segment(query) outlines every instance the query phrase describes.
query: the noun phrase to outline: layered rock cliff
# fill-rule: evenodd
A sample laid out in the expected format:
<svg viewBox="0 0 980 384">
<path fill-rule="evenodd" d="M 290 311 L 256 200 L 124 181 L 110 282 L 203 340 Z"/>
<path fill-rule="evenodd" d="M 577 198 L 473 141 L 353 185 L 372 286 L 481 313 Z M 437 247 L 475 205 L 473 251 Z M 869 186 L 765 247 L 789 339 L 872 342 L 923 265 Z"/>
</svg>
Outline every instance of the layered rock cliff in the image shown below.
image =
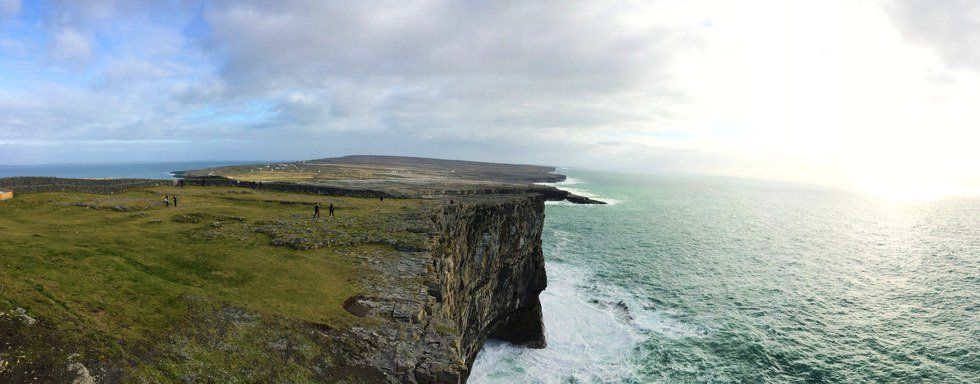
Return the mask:
<svg viewBox="0 0 980 384">
<path fill-rule="evenodd" d="M 541 245 L 541 235 L 544 219 L 544 199 L 539 195 L 487 196 L 456 201 L 431 210 L 430 243 L 427 249 L 407 250 L 401 258 L 380 263 L 375 266 L 387 283 L 375 284 L 376 289 L 350 299 L 344 307 L 355 316 L 375 318 L 384 323 L 375 329 L 354 329 L 356 337 L 370 340 L 375 347 L 364 358 L 383 372 L 390 382 L 425 383 L 464 383 L 478 353 L 487 339 L 497 339 L 533 348 L 544 348 L 545 342 L 539 294 L 545 289 L 547 282 Z M 414 280 L 421 284 L 402 284 L 407 280 Z"/>
<path fill-rule="evenodd" d="M 535 195 L 528 195 L 517 198 L 494 199 L 477 203 L 466 203 L 444 207 L 439 225 L 439 240 L 435 250 L 434 267 L 441 291 L 440 315 L 450 320 L 460 333 L 458 341 L 460 357 L 470 366 L 487 338 L 494 338 L 534 348 L 543 348 L 545 344 L 540 302 L 538 296 L 547 286 L 541 242 L 544 214 L 543 199 Z"/>
</svg>

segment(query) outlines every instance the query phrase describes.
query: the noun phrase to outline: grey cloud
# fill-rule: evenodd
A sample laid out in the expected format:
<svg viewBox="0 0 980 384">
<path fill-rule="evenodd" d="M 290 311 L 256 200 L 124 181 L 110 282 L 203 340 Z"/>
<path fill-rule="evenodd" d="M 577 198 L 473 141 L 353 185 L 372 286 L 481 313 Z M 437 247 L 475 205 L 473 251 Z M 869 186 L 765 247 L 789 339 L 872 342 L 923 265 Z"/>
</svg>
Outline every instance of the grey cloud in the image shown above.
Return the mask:
<svg viewBox="0 0 980 384">
<path fill-rule="evenodd" d="M 933 50 L 944 59 L 949 66 L 958 69 L 980 70 L 980 50 L 976 50 L 980 43 L 980 3 L 973 0 L 946 0 L 942 1 L 926 0 L 896 0 L 887 4 L 886 8 L 893 17 L 900 30 L 912 42 Z"/>
<path fill-rule="evenodd" d="M 363 3 L 321 2 L 291 2 L 287 4 L 232 2 L 226 6 L 213 8 L 207 13 L 214 30 L 213 45 L 229 56 L 224 73 L 232 79 L 247 79 L 254 83 L 273 83 L 280 86 L 319 85 L 331 77 L 356 78 L 362 77 L 435 78 L 458 75 L 494 76 L 502 81 L 511 76 L 530 81 L 529 86 L 550 81 L 557 91 L 602 91 L 627 85 L 655 65 L 656 48 L 671 38 L 666 32 L 658 36 L 655 31 L 622 32 L 610 11 L 578 2 L 500 3 L 461 2 L 390 3 L 385 6 Z"/>
<path fill-rule="evenodd" d="M 670 65 L 669 51 L 696 38 L 661 26 L 654 20 L 638 28 L 625 28 L 617 18 L 631 11 L 628 3 L 566 2 L 439 2 L 379 4 L 295 1 L 273 5 L 265 2 L 228 2 L 214 5 L 205 13 L 213 32 L 204 44 L 220 58 L 220 73 L 226 97 L 263 97 L 281 100 L 283 120 L 320 129 L 334 127 L 341 129 L 352 123 L 400 134 L 483 136 L 510 130 L 544 129 L 587 130 L 603 125 L 632 124 L 658 112 L 651 109 L 680 99 L 663 71 Z M 289 94 L 319 95 L 298 104 Z"/>
<path fill-rule="evenodd" d="M 593 143 L 605 130 L 650 132 L 685 96 L 669 82 L 673 53 L 699 41 L 696 29 L 673 28 L 655 16 L 628 25 L 620 20 L 648 2 L 387 2 L 383 3 L 298 1 L 275 2 L 221 1 L 204 5 L 204 30 L 188 34 L 185 28 L 196 15 L 193 3 L 111 1 L 94 3 L 58 2 L 46 12 L 45 25 L 51 33 L 65 28 L 96 39 L 102 45 L 84 72 L 90 80 L 87 87 L 32 87 L 25 97 L 0 98 L 0 109 L 18 111 L 16 116 L 0 116 L 0 125 L 14 128 L 14 139 L 61 140 L 119 140 L 141 148 L 132 158 L 169 153 L 196 159 L 294 159 L 356 153 L 381 153 L 578 165 L 614 163 L 605 159 L 609 150 L 643 163 L 666 161 L 647 152 L 675 152 L 626 142 Z M 148 151 L 140 140 L 154 140 L 161 148 Z M 95 144 L 84 147 L 88 157 Z M 181 145 L 159 140 L 180 140 Z"/>
</svg>

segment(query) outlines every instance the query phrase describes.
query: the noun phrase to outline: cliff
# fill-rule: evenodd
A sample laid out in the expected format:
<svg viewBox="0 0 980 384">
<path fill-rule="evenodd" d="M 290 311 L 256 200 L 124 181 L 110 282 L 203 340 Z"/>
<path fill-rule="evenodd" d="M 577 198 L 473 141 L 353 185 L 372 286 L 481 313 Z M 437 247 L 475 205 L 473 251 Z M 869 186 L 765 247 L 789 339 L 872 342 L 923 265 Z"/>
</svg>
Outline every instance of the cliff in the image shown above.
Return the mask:
<svg viewBox="0 0 980 384">
<path fill-rule="evenodd" d="M 353 297 L 344 303 L 347 310 L 360 317 L 370 317 L 384 322 L 379 328 L 354 330 L 377 347 L 363 357 L 383 371 L 389 382 L 418 383 L 464 383 L 476 356 L 489 337 L 533 348 L 543 348 L 545 344 L 541 307 L 538 296 L 546 287 L 546 277 L 540 239 L 544 217 L 544 201 L 538 194 L 472 198 L 436 208 L 431 212 L 430 239 L 426 249 L 406 252 L 405 257 L 377 265 L 377 271 L 386 277 L 387 284 L 376 285 L 374 290 Z M 418 284 L 403 285 L 413 276 L 419 276 Z"/>
<path fill-rule="evenodd" d="M 378 195 L 323 186 L 276 182 L 257 185 L 215 176 L 186 179 L 182 186 L 159 180 L 80 180 L 45 178 L 0 179 L 0 184 L 25 193 L 0 205 L 0 253 L 7 263 L 0 277 L 0 337 L 0 382 L 93 380 L 97 382 L 273 382 L 464 383 L 484 341 L 493 338 L 536 349 L 546 346 L 539 295 L 547 285 L 541 243 L 546 195 L 538 193 L 473 194 L 419 198 L 377 199 Z M 311 221 L 310 213 L 314 204 L 336 206 L 336 217 Z M 162 195 L 180 196 L 180 207 L 164 204 Z M 70 231 L 51 223 L 72 223 Z"/>
<path fill-rule="evenodd" d="M 532 195 L 520 197 L 444 206 L 439 226 L 440 233 L 434 266 L 442 294 L 441 315 L 451 320 L 461 333 L 459 337 L 460 355 L 470 366 L 487 338 L 494 338 L 534 348 L 543 348 L 545 343 L 539 295 L 547 286 L 541 240 L 544 217 L 544 207 L 542 198 Z"/>
</svg>

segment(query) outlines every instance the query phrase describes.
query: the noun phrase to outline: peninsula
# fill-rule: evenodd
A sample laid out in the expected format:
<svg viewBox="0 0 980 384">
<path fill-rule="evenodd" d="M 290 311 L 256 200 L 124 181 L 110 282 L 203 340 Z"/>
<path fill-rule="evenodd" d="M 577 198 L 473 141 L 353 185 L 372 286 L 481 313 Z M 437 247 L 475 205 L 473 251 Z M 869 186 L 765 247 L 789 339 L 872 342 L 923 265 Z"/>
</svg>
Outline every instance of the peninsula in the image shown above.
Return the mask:
<svg viewBox="0 0 980 384">
<path fill-rule="evenodd" d="M 301 162 L 227 167 L 177 172 L 180 181 L 132 179 L 87 180 L 25 177 L 0 179 L 0 189 L 16 191 L 16 198 L 0 202 L 0 355 L 0 382 L 65 382 L 88 383 L 143 382 L 330 382 L 353 383 L 462 383 L 485 340 L 493 338 L 533 348 L 545 347 L 539 293 L 547 286 L 541 243 L 545 200 L 594 201 L 540 184 L 564 180 L 553 168 L 413 158 L 354 156 Z M 313 205 L 335 206 L 335 215 L 312 219 Z M 177 195 L 176 207 L 162 199 Z"/>
<path fill-rule="evenodd" d="M 233 166 L 176 172 L 175 175 L 195 184 L 243 185 L 247 182 L 275 183 L 281 185 L 273 188 L 297 190 L 296 185 L 306 186 L 307 191 L 321 191 L 332 194 L 360 196 L 378 196 L 408 198 L 428 198 L 439 196 L 536 193 L 551 201 L 565 200 L 582 204 L 605 204 L 604 202 L 577 195 L 542 183 L 554 183 L 564 181 L 566 176 L 556 173 L 553 167 L 478 162 L 395 156 L 366 156 L 362 155 L 295 162 Z"/>
</svg>

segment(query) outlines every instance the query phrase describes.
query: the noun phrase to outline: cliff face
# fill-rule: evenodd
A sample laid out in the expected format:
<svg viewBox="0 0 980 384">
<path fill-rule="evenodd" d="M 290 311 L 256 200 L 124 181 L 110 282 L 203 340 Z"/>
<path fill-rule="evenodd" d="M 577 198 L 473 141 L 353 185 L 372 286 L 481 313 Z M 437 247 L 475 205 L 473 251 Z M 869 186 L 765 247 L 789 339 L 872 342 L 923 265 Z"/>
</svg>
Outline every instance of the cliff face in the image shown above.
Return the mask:
<svg viewBox="0 0 980 384">
<path fill-rule="evenodd" d="M 498 199 L 480 203 L 452 205 L 444 208 L 439 226 L 440 236 L 435 251 L 434 265 L 442 298 L 437 313 L 450 321 L 460 333 L 456 341 L 459 356 L 469 368 L 487 338 L 494 338 L 534 348 L 543 348 L 545 343 L 539 295 L 546 287 L 547 281 L 541 244 L 541 236 L 544 219 L 544 200 L 535 194 L 518 198 Z"/>
<path fill-rule="evenodd" d="M 403 258 L 379 262 L 374 267 L 385 279 L 373 289 L 348 300 L 344 307 L 353 315 L 381 320 L 381 326 L 371 329 L 354 329 L 355 338 L 370 340 L 375 347 L 364 359 L 385 373 L 389 382 L 428 383 L 464 383 L 478 353 L 487 339 L 494 338 L 533 348 L 543 348 L 545 343 L 539 295 L 547 286 L 541 242 L 544 217 L 544 199 L 539 195 L 486 196 L 459 200 L 433 209 L 427 230 L 431 235 L 428 249 L 405 252 Z M 407 280 L 419 281 L 420 285 L 400 283 Z"/>
</svg>

